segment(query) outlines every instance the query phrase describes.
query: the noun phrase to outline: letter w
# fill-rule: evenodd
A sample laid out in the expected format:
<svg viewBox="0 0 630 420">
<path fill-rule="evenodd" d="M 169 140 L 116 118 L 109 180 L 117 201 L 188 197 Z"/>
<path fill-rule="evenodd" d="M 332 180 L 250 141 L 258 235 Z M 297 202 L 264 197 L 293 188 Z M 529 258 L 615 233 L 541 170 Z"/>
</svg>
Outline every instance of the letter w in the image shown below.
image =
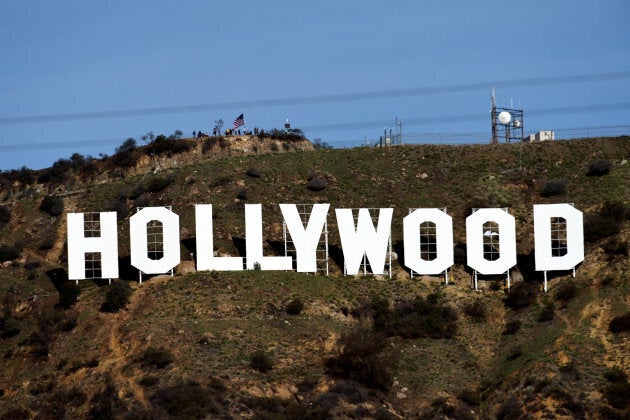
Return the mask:
<svg viewBox="0 0 630 420">
<path fill-rule="evenodd" d="M 379 208 L 379 216 L 376 231 L 368 209 L 359 209 L 356 231 L 353 218 L 352 209 L 335 209 L 341 243 L 343 250 L 346 275 L 357 275 L 364 256 L 369 261 L 373 274 L 383 274 L 391 233 L 392 208 Z"/>
</svg>

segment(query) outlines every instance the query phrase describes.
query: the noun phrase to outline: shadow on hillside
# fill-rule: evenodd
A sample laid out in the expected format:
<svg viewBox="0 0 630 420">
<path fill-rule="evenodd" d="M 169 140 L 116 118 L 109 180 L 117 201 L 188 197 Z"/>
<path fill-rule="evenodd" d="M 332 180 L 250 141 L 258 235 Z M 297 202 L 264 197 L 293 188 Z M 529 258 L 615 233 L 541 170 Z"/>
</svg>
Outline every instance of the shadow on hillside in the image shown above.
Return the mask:
<svg viewBox="0 0 630 420">
<path fill-rule="evenodd" d="M 397 254 L 397 262 L 400 268 L 404 271 L 409 275 L 411 275 L 411 270 L 405 265 L 404 252 L 404 241 L 397 241 L 392 244 L 392 248 L 393 252 Z M 396 263 L 394 261 L 392 258 L 392 265 Z"/>
<path fill-rule="evenodd" d="M 284 256 L 285 254 L 285 245 L 284 241 L 274 240 L 268 240 L 267 242 L 269 246 L 277 256 Z"/>
<path fill-rule="evenodd" d="M 133 280 L 137 281 L 139 271 L 131 265 L 130 256 L 125 256 L 123 257 L 119 257 L 118 261 L 119 269 L 119 278 L 123 280 Z M 66 270 L 62 268 L 57 268 L 46 271 L 46 274 L 57 291 L 61 293 L 61 291 L 65 282 L 70 281 Z M 109 279 L 103 279 L 100 278 L 96 279 L 88 279 L 100 287 L 109 285 Z"/>
<path fill-rule="evenodd" d="M 517 266 L 523 276 L 524 281 L 531 282 L 537 282 L 542 283 L 544 280 L 544 271 L 536 271 L 535 266 L 535 251 L 533 250 L 527 254 L 517 254 Z M 558 270 L 556 271 L 547 271 L 547 279 L 548 281 L 555 278 L 572 275 L 572 270 Z M 582 264 L 581 262 L 576 268 L 576 271 Z"/>
<path fill-rule="evenodd" d="M 130 256 L 125 256 L 123 257 L 119 257 L 118 261 L 119 269 L 119 278 L 122 280 L 133 280 L 137 281 L 139 277 L 139 270 L 131 265 Z"/>
<path fill-rule="evenodd" d="M 51 270 L 46 271 L 46 274 L 57 291 L 61 294 L 63 284 L 68 280 L 68 274 L 65 269 L 60 268 L 56 268 Z"/>
<path fill-rule="evenodd" d="M 234 245 L 237 250 L 239 256 L 245 257 L 246 255 L 246 243 L 245 239 L 236 237 L 232 237 L 232 241 Z"/>
<path fill-rule="evenodd" d="M 341 272 L 342 273 L 344 273 L 344 257 L 342 249 L 338 245 L 334 244 L 329 244 L 329 256 L 337 266 Z"/>
<path fill-rule="evenodd" d="M 329 257 L 339 269 L 342 274 L 346 273 L 344 269 L 345 261 L 343 251 L 340 246 L 333 244 L 329 244 Z M 359 269 L 358 275 L 363 275 L 365 269 L 365 274 L 372 274 L 373 272 L 370 262 L 366 260 L 365 264 L 365 268 L 362 263 Z"/>
<path fill-rule="evenodd" d="M 183 246 L 184 246 L 189 253 L 193 253 L 196 257 L 196 237 L 191 238 L 182 239 L 181 242 Z"/>
</svg>

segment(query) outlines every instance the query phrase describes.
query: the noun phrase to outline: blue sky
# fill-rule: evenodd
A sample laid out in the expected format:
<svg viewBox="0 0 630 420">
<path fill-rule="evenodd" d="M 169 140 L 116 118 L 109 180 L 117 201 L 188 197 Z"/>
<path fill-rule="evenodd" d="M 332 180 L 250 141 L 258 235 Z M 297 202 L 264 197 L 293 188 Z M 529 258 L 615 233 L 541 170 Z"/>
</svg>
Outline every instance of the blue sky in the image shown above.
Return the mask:
<svg viewBox="0 0 630 420">
<path fill-rule="evenodd" d="M 565 131 L 572 128 L 610 127 L 590 130 L 586 133 L 630 132 L 630 3 L 624 0 L 588 1 L 471 2 L 467 1 L 265 1 L 66 1 L 58 2 L 6 0 L 0 3 L 0 93 L 0 169 L 45 167 L 76 152 L 86 155 L 110 154 L 128 137 L 138 138 L 148 132 L 169 134 L 179 129 L 189 136 L 193 130 L 211 131 L 214 119 L 223 118 L 227 125 L 243 111 L 247 127 L 280 128 L 287 117 L 311 139 L 319 138 L 336 146 L 350 146 L 377 139 L 398 115 L 410 141 L 485 142 L 490 138 L 490 87 L 470 88 L 479 83 L 496 85 L 497 105 L 524 109 L 526 134 L 543 129 L 556 130 L 560 136 L 587 131 Z M 98 112 L 170 108 L 178 112 L 105 118 Z M 337 94 L 340 101 L 321 100 L 310 103 L 282 100 L 272 106 L 260 104 L 272 99 L 310 98 Z M 588 79 L 578 83 L 563 79 L 575 75 L 592 75 L 625 72 L 625 76 L 604 80 Z M 70 118 L 54 122 L 40 116 L 95 113 L 103 118 Z M 413 88 L 467 86 L 435 94 L 413 94 Z M 518 86 L 501 81 L 538 80 L 557 77 L 557 83 Z M 182 112 L 183 106 L 206 105 L 202 111 Z M 351 96 L 368 92 L 382 92 L 354 101 Z M 27 121 L 14 117 L 35 117 Z"/>
</svg>

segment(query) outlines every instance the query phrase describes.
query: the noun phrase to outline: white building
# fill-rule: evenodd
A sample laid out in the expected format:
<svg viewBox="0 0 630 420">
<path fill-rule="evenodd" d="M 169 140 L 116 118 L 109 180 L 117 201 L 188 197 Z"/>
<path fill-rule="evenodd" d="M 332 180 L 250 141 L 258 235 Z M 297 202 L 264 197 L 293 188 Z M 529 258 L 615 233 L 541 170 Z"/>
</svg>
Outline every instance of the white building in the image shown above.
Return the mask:
<svg viewBox="0 0 630 420">
<path fill-rule="evenodd" d="M 539 132 L 535 134 L 531 134 L 523 139 L 527 142 L 547 141 L 551 141 L 555 140 L 555 136 L 554 131 L 550 130 L 545 130 L 543 131 L 539 131 Z"/>
</svg>

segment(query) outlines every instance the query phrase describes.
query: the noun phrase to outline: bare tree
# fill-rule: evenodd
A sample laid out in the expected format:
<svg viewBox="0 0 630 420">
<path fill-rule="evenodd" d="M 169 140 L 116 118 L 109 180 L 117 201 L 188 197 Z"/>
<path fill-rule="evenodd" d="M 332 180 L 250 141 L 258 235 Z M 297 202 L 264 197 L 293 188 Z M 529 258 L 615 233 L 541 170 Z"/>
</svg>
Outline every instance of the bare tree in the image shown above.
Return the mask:
<svg viewBox="0 0 630 420">
<path fill-rule="evenodd" d="M 224 124 L 224 123 L 223 119 L 219 119 L 214 121 L 214 126 L 213 131 L 216 130 L 216 134 L 219 135 L 221 135 L 222 131 L 221 131 Z"/>
</svg>

